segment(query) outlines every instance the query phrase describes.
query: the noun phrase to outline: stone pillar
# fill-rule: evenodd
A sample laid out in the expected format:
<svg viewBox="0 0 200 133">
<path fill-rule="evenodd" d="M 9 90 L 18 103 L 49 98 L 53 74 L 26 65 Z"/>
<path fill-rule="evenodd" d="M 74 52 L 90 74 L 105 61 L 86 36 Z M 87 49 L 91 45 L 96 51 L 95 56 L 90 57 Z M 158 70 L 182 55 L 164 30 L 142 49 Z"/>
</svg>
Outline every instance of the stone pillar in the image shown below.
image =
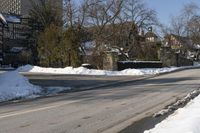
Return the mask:
<svg viewBox="0 0 200 133">
<path fill-rule="evenodd" d="M 117 63 L 119 60 L 118 53 L 116 52 L 106 52 L 104 57 L 103 60 L 103 69 L 106 70 L 112 70 L 113 71 L 118 69 Z"/>
</svg>

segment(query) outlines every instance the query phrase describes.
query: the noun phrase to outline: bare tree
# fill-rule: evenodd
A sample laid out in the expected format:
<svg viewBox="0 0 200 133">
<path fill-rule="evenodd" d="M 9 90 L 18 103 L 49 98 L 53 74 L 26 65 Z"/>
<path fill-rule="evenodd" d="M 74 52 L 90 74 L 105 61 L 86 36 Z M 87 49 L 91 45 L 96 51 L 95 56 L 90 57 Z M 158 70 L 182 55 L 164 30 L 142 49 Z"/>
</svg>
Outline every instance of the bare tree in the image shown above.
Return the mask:
<svg viewBox="0 0 200 133">
<path fill-rule="evenodd" d="M 83 27 L 87 26 L 86 21 L 87 23 L 88 15 L 89 7 L 95 4 L 95 2 L 90 2 L 90 0 L 85 0 L 81 1 L 78 5 L 75 1 L 76 0 L 64 0 L 64 14 L 63 12 L 64 18 L 64 23 L 66 27 L 71 27 L 78 26 L 78 25 L 82 27 Z"/>
<path fill-rule="evenodd" d="M 177 16 L 172 16 L 171 19 L 171 33 L 181 36 L 185 36 L 189 37 L 190 35 L 189 36 L 191 29 L 190 31 L 191 22 L 194 17 L 194 16 L 198 16 L 198 12 L 199 8 L 195 3 L 190 3 L 186 5 L 184 5 L 184 6 L 182 10 L 181 9 L 181 14 Z"/>
<path fill-rule="evenodd" d="M 146 4 L 145 5 L 144 0 L 124 0 L 123 7 L 122 15 L 124 20 L 134 22 L 135 26 L 136 24 L 138 28 L 148 28 L 150 26 L 154 25 L 158 23 L 157 21 L 156 12 L 152 9 L 148 8 Z"/>
<path fill-rule="evenodd" d="M 186 34 L 186 26 L 184 20 L 185 19 L 181 16 L 172 16 L 171 19 L 171 27 L 170 32 L 177 35 L 182 36 Z"/>
<path fill-rule="evenodd" d="M 64 24 L 69 27 L 73 27 L 75 23 L 77 20 L 77 8 L 73 1 L 71 0 L 65 0 L 64 3 L 64 13 L 63 11 L 64 19 Z"/>
<path fill-rule="evenodd" d="M 146 4 L 143 0 L 124 0 L 123 7 L 121 14 L 121 20 L 125 21 L 122 23 L 129 23 L 130 25 L 127 36 L 127 40 L 126 45 L 128 45 L 128 49 L 127 53 L 129 53 L 129 57 L 133 56 L 135 56 L 131 54 L 138 54 L 135 52 L 141 52 L 140 50 L 142 49 L 140 44 L 139 35 L 140 32 L 143 32 L 143 30 L 148 28 L 150 26 L 159 24 L 158 23 L 156 13 L 153 9 L 148 8 Z"/>
<path fill-rule="evenodd" d="M 116 18 L 119 13 L 120 13 L 121 7 L 123 0 L 88 0 L 87 3 L 87 5 L 90 5 L 88 10 L 87 13 L 88 17 L 88 21 L 87 22 L 89 26 L 94 26 L 101 30 L 98 30 L 99 34 L 104 29 L 107 24 L 111 24 Z M 116 7 L 117 5 L 117 9 Z"/>
<path fill-rule="evenodd" d="M 181 12 L 182 12 L 181 15 L 184 16 L 185 20 L 185 21 L 190 20 L 193 16 L 198 14 L 199 9 L 200 9 L 198 5 L 192 2 L 186 5 L 184 5 L 184 6 Z"/>
<path fill-rule="evenodd" d="M 119 33 L 125 33 L 124 30 L 125 27 L 128 27 L 126 33 L 126 37 L 127 43 L 125 44 L 133 43 L 134 39 L 131 37 L 136 37 L 139 33 L 139 29 L 145 28 L 149 27 L 149 26 L 157 23 L 156 13 L 154 10 L 147 8 L 146 4 L 143 1 L 139 0 L 89 0 L 88 3 L 93 6 L 89 6 L 88 13 L 88 25 L 94 27 L 94 38 L 95 38 L 97 42 L 103 42 L 108 41 L 107 44 L 109 44 L 111 39 L 113 39 L 112 37 L 117 34 L 118 38 L 122 37 L 122 35 L 124 39 L 124 34 L 119 35 L 121 34 Z M 108 32 L 104 32 L 108 30 L 110 31 Z"/>
<path fill-rule="evenodd" d="M 183 12 L 184 15 L 186 20 L 185 19 L 186 35 L 190 38 L 191 38 L 194 43 L 199 44 L 200 44 L 200 8 L 194 3 L 190 3 L 190 4 L 185 6 Z"/>
<path fill-rule="evenodd" d="M 193 41 L 195 44 L 200 44 L 200 16 L 195 16 L 192 18 L 191 19 L 188 23 L 187 28 L 188 26 L 188 33 L 190 37 Z"/>
</svg>

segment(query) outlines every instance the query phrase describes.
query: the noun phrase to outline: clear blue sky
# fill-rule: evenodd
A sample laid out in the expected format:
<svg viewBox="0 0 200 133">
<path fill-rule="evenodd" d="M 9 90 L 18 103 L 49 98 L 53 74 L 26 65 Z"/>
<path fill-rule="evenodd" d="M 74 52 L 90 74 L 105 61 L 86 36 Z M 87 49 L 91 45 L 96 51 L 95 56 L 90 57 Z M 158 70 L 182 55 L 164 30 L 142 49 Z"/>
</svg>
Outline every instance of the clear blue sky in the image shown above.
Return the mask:
<svg viewBox="0 0 200 133">
<path fill-rule="evenodd" d="M 200 8 L 200 0 L 145 0 L 150 8 L 151 8 L 157 11 L 157 14 L 160 21 L 161 22 L 167 25 L 169 24 L 170 20 L 170 16 L 174 15 L 175 17 L 178 14 L 180 14 L 180 12 L 184 5 L 191 2 L 196 3 Z"/>
</svg>

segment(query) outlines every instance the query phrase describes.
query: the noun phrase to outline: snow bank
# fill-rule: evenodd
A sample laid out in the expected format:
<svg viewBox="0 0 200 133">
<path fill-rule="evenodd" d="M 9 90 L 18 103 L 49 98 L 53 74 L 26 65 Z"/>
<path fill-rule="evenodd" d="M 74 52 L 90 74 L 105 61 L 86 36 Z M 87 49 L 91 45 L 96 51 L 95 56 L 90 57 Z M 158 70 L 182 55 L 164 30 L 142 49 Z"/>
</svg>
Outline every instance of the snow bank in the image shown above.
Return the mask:
<svg viewBox="0 0 200 133">
<path fill-rule="evenodd" d="M 175 67 L 171 68 L 162 68 L 144 69 L 128 69 L 121 71 L 109 71 L 103 70 L 87 69 L 83 67 L 75 68 L 71 67 L 61 68 L 47 68 L 35 66 L 27 65 L 19 68 L 18 69 L 19 72 L 23 72 L 40 73 L 44 73 L 59 74 L 63 74 L 80 75 L 102 75 L 111 76 L 115 76 L 136 75 L 150 75 L 163 73 L 168 72 L 169 72 L 179 69 Z"/>
<path fill-rule="evenodd" d="M 170 116 L 165 120 L 159 124 L 155 126 L 155 128 L 148 131 L 143 132 L 146 133 L 200 133 L 200 125 L 199 127 L 200 121 L 200 96 L 199 96 L 193 100 L 185 107 L 177 110 L 174 114 Z"/>
<path fill-rule="evenodd" d="M 22 76 L 16 71 L 14 71 L 10 72 L 4 73 L 0 75 L 0 102 L 14 99 L 19 98 L 29 97 L 33 96 L 33 95 L 41 92 L 41 88 L 37 86 L 35 86 L 29 83 L 28 79 Z"/>
<path fill-rule="evenodd" d="M 200 89 L 199 89 L 197 90 L 196 90 L 190 93 L 185 97 L 183 99 L 179 100 L 175 103 L 174 104 L 169 106 L 165 109 L 162 110 L 157 113 L 154 114 L 154 117 L 158 117 L 166 114 L 178 109 L 181 105 L 185 105 L 191 100 L 197 97 L 200 93 Z"/>
<path fill-rule="evenodd" d="M 169 68 L 154 68 L 140 69 L 127 69 L 119 72 L 119 75 L 151 75 L 164 73 L 174 71 L 178 69 L 179 68 L 173 67 Z"/>
</svg>

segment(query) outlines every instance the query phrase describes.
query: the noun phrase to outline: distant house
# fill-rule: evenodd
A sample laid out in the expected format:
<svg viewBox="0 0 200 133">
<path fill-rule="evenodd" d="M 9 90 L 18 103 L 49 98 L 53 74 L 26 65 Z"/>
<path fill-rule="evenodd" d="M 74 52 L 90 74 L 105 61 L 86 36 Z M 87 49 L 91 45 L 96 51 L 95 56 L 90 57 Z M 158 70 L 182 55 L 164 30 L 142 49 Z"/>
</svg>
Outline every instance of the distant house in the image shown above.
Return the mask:
<svg viewBox="0 0 200 133">
<path fill-rule="evenodd" d="M 152 27 L 150 27 L 149 26 L 148 31 L 145 35 L 145 40 L 147 43 L 151 42 L 149 43 L 154 43 L 159 41 L 158 37 L 153 31 Z"/>
<path fill-rule="evenodd" d="M 156 61 L 160 60 L 160 52 L 161 42 L 161 38 L 154 32 L 152 27 L 149 27 L 147 32 L 145 34 L 139 35 L 144 38 L 142 39 L 144 40 L 140 40 L 140 43 L 143 55 L 143 59 L 141 60 L 152 61 Z"/>
<path fill-rule="evenodd" d="M 193 62 L 199 60 L 199 49 L 193 42 L 190 38 L 176 35 L 174 34 L 169 34 L 164 37 L 164 38 L 161 50 L 161 59 L 163 62 L 165 66 L 184 66 L 193 65 Z"/>
<path fill-rule="evenodd" d="M 169 47 L 169 48 L 177 53 L 178 53 L 182 56 L 188 59 L 196 60 L 197 58 L 197 56 L 199 49 L 193 42 L 190 38 L 176 35 L 172 34 L 170 34 L 166 36 L 165 35 L 164 42 L 163 46 L 165 47 Z"/>
</svg>

